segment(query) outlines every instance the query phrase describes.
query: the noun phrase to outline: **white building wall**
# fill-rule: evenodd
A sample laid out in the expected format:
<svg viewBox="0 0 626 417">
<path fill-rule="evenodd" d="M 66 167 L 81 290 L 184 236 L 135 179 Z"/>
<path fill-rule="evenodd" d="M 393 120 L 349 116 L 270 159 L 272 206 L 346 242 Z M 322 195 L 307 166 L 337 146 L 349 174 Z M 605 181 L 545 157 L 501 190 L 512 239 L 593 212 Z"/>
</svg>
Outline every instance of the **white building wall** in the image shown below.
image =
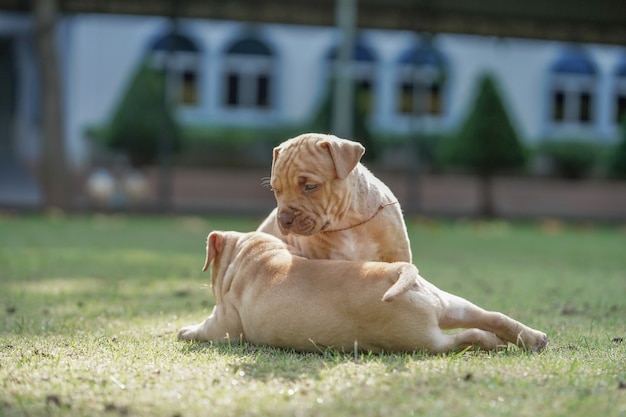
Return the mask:
<svg viewBox="0 0 626 417">
<path fill-rule="evenodd" d="M 377 81 L 375 85 L 375 106 L 371 122 L 373 127 L 378 130 L 406 131 L 409 126 L 404 126 L 398 122 L 396 112 L 396 93 L 395 89 L 396 65 L 400 56 L 404 51 L 413 47 L 415 38 L 413 33 L 405 31 L 394 31 L 368 30 L 363 38 L 367 45 L 369 45 L 376 54 L 378 61 Z"/>
<path fill-rule="evenodd" d="M 274 25 L 268 28 L 268 39 L 277 53 L 277 60 L 279 64 L 278 95 L 279 110 L 284 120 L 294 122 L 305 120 L 312 116 L 323 97 L 324 91 L 327 86 L 324 67 L 326 55 L 335 39 L 335 31 L 331 28 L 305 27 L 298 27 L 283 25 Z"/>
<path fill-rule="evenodd" d="M 441 49 L 450 62 L 450 88 L 452 96 L 450 103 L 450 124 L 458 128 L 465 119 L 477 92 L 478 78 L 485 74 L 490 74 L 495 77 L 497 84 L 510 116 L 521 137 L 532 142 L 540 136 L 542 113 L 540 103 L 544 101 L 542 84 L 545 74 L 545 64 L 550 54 L 547 46 L 528 41 L 456 35 L 440 35 Z"/>
<path fill-rule="evenodd" d="M 619 136 L 619 125 L 615 123 L 615 118 L 614 85 L 615 81 L 614 76 L 618 65 L 626 52 L 625 48 L 619 48 L 611 46 L 599 45 L 591 45 L 589 48 L 590 55 L 597 67 L 599 72 L 598 103 L 597 109 L 599 118 L 598 121 L 598 129 L 603 139 L 609 141 L 613 138 Z"/>
<path fill-rule="evenodd" d="M 69 35 L 65 46 L 68 48 L 66 67 L 66 130 L 71 160 L 76 164 L 84 163 L 88 155 L 89 141 L 84 134 L 87 127 L 101 124 L 109 119 L 126 86 L 144 55 L 148 40 L 166 28 L 166 20 L 162 18 L 148 17 L 120 16 L 82 15 L 63 20 L 63 24 L 68 26 Z"/>
<path fill-rule="evenodd" d="M 179 108 L 180 119 L 187 123 L 210 125 L 214 123 L 244 125 L 292 124 L 303 123 L 312 116 L 322 99 L 327 83 L 327 53 L 337 44 L 338 34 L 334 28 L 273 24 L 253 26 L 244 23 L 193 19 L 184 19 L 179 22 L 179 29 L 196 43 L 201 53 L 201 65 L 199 77 L 200 99 L 198 106 Z M 59 35 L 65 86 L 65 109 L 67 142 L 71 161 L 76 165 L 88 163 L 90 145 L 85 136 L 85 128 L 108 122 L 128 82 L 151 43 L 167 32 L 169 22 L 167 18 L 105 15 L 77 15 L 61 19 Z M 448 66 L 445 114 L 429 127 L 444 132 L 454 131 L 460 126 L 475 95 L 478 76 L 488 72 L 495 76 L 512 119 L 522 138 L 532 143 L 557 134 L 549 123 L 549 83 L 550 67 L 565 45 L 559 42 L 506 39 L 461 35 L 439 34 L 432 41 L 444 56 Z M 277 59 L 276 94 L 276 109 L 268 114 L 233 112 L 222 106 L 223 91 L 222 58 L 226 48 L 252 29 L 273 51 Z M 396 67 L 400 54 L 416 42 L 418 35 L 407 31 L 364 30 L 358 34 L 378 58 L 375 86 L 376 105 L 371 122 L 376 130 L 402 132 L 411 127 L 406 118 L 401 120 L 395 112 L 396 90 Z M 618 137 L 618 131 L 613 119 L 613 73 L 624 49 L 616 46 L 585 45 L 599 72 L 599 86 L 596 97 L 596 110 L 600 118 L 592 127 L 593 135 L 610 142 Z M 0 13 L 0 31 L 24 32 L 24 17 L 21 23 L 14 16 Z M 34 62 L 21 42 L 19 57 L 25 67 L 34 67 Z M 25 87 L 20 98 L 22 106 L 35 105 L 25 96 L 34 93 Z M 32 143 L 27 140 L 19 143 L 24 153 L 34 153 Z"/>
</svg>

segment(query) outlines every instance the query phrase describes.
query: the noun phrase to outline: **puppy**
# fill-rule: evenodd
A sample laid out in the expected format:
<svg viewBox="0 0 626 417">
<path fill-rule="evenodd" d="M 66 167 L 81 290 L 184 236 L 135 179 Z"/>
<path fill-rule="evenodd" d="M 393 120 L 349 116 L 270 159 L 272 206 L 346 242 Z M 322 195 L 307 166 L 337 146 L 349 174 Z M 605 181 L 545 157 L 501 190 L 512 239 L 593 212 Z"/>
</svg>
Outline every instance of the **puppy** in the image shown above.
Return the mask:
<svg viewBox="0 0 626 417">
<path fill-rule="evenodd" d="M 219 342 L 242 341 L 304 351 L 317 351 L 328 348 L 351 352 L 356 346 L 360 351 L 383 352 L 406 352 L 424 350 L 435 353 L 449 352 L 471 346 L 488 350 L 504 346 L 509 342 L 526 349 L 538 351 L 547 345 L 546 335 L 500 313 L 486 311 L 464 299 L 440 290 L 420 276 L 416 267 L 408 263 L 363 262 L 332 260 L 311 260 L 292 254 L 286 244 L 279 239 L 265 233 L 213 232 L 208 236 L 204 271 L 212 264 L 212 287 L 216 304 L 210 317 L 202 323 L 181 328 L 178 339 Z M 443 331 L 454 328 L 467 329 L 453 334 Z"/>
<path fill-rule="evenodd" d="M 409 240 L 400 206 L 397 199 L 388 187 L 359 162 L 366 149 L 361 144 L 329 135 L 310 133 L 289 139 L 274 149 L 270 183 L 275 195 L 277 207 L 256 230 L 278 236 L 297 249 L 302 256 L 313 259 L 330 259 L 382 261 L 391 262 L 400 261 L 411 262 L 411 254 Z"/>
</svg>

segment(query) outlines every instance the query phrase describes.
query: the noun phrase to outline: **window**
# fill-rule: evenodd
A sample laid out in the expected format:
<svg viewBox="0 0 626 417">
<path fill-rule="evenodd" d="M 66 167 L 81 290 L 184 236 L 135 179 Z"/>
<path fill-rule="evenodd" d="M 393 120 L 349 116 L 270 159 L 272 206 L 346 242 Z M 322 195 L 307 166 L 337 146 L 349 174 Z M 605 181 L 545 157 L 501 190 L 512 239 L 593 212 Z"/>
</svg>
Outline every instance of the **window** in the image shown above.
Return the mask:
<svg viewBox="0 0 626 417">
<path fill-rule="evenodd" d="M 616 97 L 616 104 L 615 119 L 615 123 L 621 123 L 626 117 L 626 93 L 621 93 L 623 94 L 617 94 Z"/>
<path fill-rule="evenodd" d="M 168 69 L 171 76 L 173 98 L 177 103 L 189 106 L 193 106 L 199 104 L 199 61 L 200 63 L 199 51 L 194 42 L 186 36 L 176 33 L 171 33 L 155 40 L 150 48 L 151 54 L 150 59 L 154 67 L 163 70 Z"/>
<path fill-rule="evenodd" d="M 551 107 L 550 118 L 552 123 L 556 126 L 568 126 L 577 127 L 588 126 L 595 122 L 596 78 L 596 69 L 592 62 L 587 56 L 582 49 L 573 47 L 562 52 L 561 56 L 553 65 L 551 69 L 551 79 L 550 102 Z"/>
<path fill-rule="evenodd" d="M 613 120 L 615 124 L 620 124 L 626 117 L 626 53 L 622 57 L 620 62 L 617 67 L 615 74 L 614 101 L 614 116 Z"/>
<path fill-rule="evenodd" d="M 444 61 L 440 53 L 434 49 L 430 43 L 425 41 L 420 45 L 406 51 L 400 56 L 396 92 L 396 112 L 402 115 L 413 115 L 418 117 L 429 116 L 441 116 L 444 110 L 442 93 L 444 88 L 445 74 Z"/>
<path fill-rule="evenodd" d="M 237 41 L 227 49 L 224 61 L 224 81 L 226 86 L 222 103 L 229 108 L 253 109 L 258 110 L 269 110 L 273 107 L 274 69 L 275 65 L 272 51 L 261 41 L 249 38 Z"/>
<path fill-rule="evenodd" d="M 351 72 L 355 85 L 355 91 L 356 99 L 355 104 L 361 108 L 366 114 L 370 114 L 373 110 L 374 102 L 374 84 L 376 60 L 372 52 L 364 44 L 357 40 L 354 50 Z M 330 70 L 334 69 L 334 64 L 337 58 L 339 48 L 335 48 L 329 53 L 328 58 L 331 63 Z"/>
<path fill-rule="evenodd" d="M 565 95 L 563 91 L 557 90 L 553 92 L 553 111 L 552 120 L 558 122 L 563 122 L 565 119 Z"/>
<path fill-rule="evenodd" d="M 198 101 L 198 91 L 197 72 L 189 69 L 187 69 L 182 71 L 182 78 L 181 83 L 179 100 L 183 103 L 188 104 L 196 104 Z"/>
</svg>

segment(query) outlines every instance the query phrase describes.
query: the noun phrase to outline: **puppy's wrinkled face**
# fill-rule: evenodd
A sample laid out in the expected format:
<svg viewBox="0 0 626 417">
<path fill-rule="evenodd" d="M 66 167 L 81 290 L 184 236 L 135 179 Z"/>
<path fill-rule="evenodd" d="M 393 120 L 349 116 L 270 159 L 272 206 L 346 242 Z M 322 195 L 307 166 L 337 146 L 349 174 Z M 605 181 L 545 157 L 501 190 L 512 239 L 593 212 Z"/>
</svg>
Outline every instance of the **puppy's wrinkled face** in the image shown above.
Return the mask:
<svg viewBox="0 0 626 417">
<path fill-rule="evenodd" d="M 274 158 L 272 168 L 271 184 L 277 203 L 277 222 L 283 236 L 292 233 L 297 235 L 308 236 L 329 229 L 336 220 L 341 217 L 349 205 L 351 194 L 346 183 L 345 178 L 358 162 L 363 152 L 363 148 L 360 144 L 326 135 L 316 134 L 306 134 L 286 141 L 274 150 Z"/>
</svg>

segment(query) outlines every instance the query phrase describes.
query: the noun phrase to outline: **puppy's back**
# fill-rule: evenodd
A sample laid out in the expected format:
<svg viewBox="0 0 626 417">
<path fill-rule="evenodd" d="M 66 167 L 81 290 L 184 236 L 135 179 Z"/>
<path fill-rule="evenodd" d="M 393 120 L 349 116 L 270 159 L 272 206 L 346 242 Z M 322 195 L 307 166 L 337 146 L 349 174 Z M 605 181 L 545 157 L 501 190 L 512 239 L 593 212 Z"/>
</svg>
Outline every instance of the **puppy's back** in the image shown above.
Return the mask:
<svg viewBox="0 0 626 417">
<path fill-rule="evenodd" d="M 310 260 L 294 256 L 287 276 L 272 281 L 271 285 L 240 311 L 246 332 L 246 338 L 253 342 L 314 352 L 321 347 L 331 346 L 341 350 L 351 350 L 356 340 L 360 349 L 376 351 L 386 350 L 391 351 L 410 350 L 415 340 L 409 341 L 406 336 L 415 333 L 414 323 L 417 317 L 425 314 L 408 293 L 418 288 L 417 281 L 417 268 L 407 263 L 360 262 L 325 260 Z"/>
</svg>

